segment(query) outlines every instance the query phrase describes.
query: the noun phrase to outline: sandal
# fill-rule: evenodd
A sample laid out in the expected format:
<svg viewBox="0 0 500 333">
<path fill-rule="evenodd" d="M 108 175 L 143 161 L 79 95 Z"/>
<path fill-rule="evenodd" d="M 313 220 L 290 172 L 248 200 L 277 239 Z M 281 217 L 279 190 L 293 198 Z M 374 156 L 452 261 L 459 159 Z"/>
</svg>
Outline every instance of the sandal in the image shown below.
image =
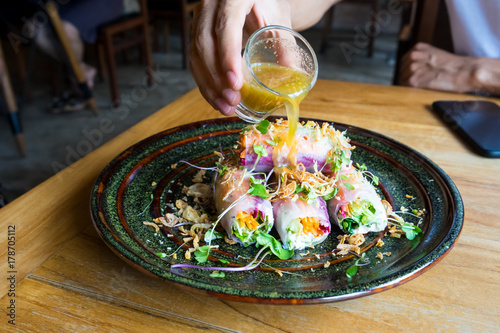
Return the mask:
<svg viewBox="0 0 500 333">
<path fill-rule="evenodd" d="M 80 96 L 76 94 L 72 93 L 65 92 L 59 96 L 53 98 L 52 102 L 48 106 L 48 112 L 53 114 L 70 113 L 84 109 L 86 106 L 86 101 Z"/>
</svg>

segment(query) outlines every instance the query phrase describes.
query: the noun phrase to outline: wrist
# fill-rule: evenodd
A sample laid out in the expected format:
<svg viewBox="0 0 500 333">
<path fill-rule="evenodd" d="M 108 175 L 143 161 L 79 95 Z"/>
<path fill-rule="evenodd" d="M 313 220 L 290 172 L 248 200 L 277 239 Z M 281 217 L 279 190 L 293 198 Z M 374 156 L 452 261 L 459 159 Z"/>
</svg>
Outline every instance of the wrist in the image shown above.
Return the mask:
<svg viewBox="0 0 500 333">
<path fill-rule="evenodd" d="M 471 77 L 471 84 L 476 91 L 482 91 L 496 94 L 500 94 L 500 70 L 498 67 L 500 59 L 482 58 L 476 58 L 474 64 Z"/>
</svg>

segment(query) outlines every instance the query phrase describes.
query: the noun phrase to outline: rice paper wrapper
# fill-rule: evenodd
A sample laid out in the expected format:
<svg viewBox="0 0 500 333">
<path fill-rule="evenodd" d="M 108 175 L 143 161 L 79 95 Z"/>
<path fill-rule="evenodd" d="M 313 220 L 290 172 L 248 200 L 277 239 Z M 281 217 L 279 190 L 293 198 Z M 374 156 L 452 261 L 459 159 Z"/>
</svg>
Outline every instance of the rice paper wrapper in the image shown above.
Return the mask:
<svg viewBox="0 0 500 333">
<path fill-rule="evenodd" d="M 352 167 L 341 171 L 339 175 L 343 175 L 349 179 L 339 178 L 338 192 L 335 197 L 328 201 L 328 209 L 330 217 L 339 228 L 346 233 L 349 232 L 342 223 L 345 220 L 354 216 L 360 216 L 356 214 L 362 211 L 366 213 L 363 222 L 351 230 L 351 234 L 364 234 L 370 232 L 378 232 L 384 230 L 387 226 L 387 213 L 380 197 L 377 193 L 373 185 L 358 171 Z M 354 189 L 349 188 L 350 184 Z"/>
<path fill-rule="evenodd" d="M 214 200 L 218 215 L 224 214 L 220 221 L 221 226 L 224 228 L 229 238 L 243 245 L 247 246 L 255 242 L 252 238 L 255 232 L 242 228 L 239 224 L 235 225 L 237 218 L 238 212 L 244 212 L 254 217 L 261 216 L 264 222 L 259 226 L 257 230 L 268 233 L 272 228 L 274 224 L 273 207 L 269 201 L 262 198 L 246 194 L 250 186 L 249 177 L 245 170 L 235 169 L 230 169 L 224 176 L 217 179 L 215 186 Z M 240 234 L 245 232 L 247 237 L 243 240 L 236 236 L 232 227 L 234 227 L 241 231 Z"/>
<path fill-rule="evenodd" d="M 288 124 L 284 122 L 287 125 L 279 125 L 271 124 L 268 134 L 262 134 L 255 130 L 250 130 L 244 133 L 240 137 L 240 142 L 242 147 L 241 158 L 241 165 L 248 169 L 255 167 L 255 171 L 262 172 L 268 172 L 275 167 L 280 167 L 295 168 L 302 164 L 307 172 L 321 171 L 324 173 L 330 173 L 337 170 L 332 170 L 331 161 L 338 161 L 339 169 L 349 167 L 349 163 L 342 162 L 342 153 L 347 160 L 351 157 L 351 146 L 348 139 L 339 131 L 328 125 L 321 127 L 313 122 L 307 122 L 305 125 L 299 124 L 291 144 L 288 140 Z M 258 154 L 252 148 L 256 145 L 263 145 L 268 155 L 258 158 Z"/>
<path fill-rule="evenodd" d="M 331 230 L 326 203 L 322 198 L 318 197 L 310 206 L 307 201 L 300 198 L 294 201 L 290 199 L 280 199 L 273 204 L 276 230 L 280 236 L 284 248 L 289 249 L 295 249 L 299 250 L 312 245 L 313 246 L 322 242 L 327 238 Z M 319 220 L 319 227 L 322 233 L 318 235 L 301 232 L 302 225 L 299 221 L 304 218 L 315 218 Z"/>
</svg>

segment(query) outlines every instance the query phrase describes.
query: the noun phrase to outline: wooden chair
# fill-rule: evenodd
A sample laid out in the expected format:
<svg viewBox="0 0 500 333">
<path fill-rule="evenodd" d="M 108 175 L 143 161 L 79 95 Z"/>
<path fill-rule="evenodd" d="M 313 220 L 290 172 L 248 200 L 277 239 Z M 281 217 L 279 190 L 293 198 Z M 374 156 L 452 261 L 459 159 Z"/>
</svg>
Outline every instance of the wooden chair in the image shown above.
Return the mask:
<svg viewBox="0 0 500 333">
<path fill-rule="evenodd" d="M 333 5 L 325 14 L 325 18 L 321 40 L 320 49 L 320 53 L 324 53 L 328 45 L 328 41 L 330 37 L 330 33 L 334 15 L 334 12 L 336 5 Z M 379 0 L 346 0 L 341 3 L 351 3 L 363 5 L 370 5 L 371 7 L 372 15 L 370 15 L 370 22 L 373 27 L 376 22 L 376 17 L 375 13 L 377 13 L 379 8 Z M 369 36 L 368 53 L 367 52 L 368 57 L 372 57 L 374 49 L 374 42 L 375 36 Z"/>
<path fill-rule="evenodd" d="M 153 72 L 152 55 L 151 50 L 147 4 L 147 0 L 140 0 L 140 13 L 128 15 L 100 27 L 97 41 L 98 57 L 98 70 L 102 76 L 104 57 L 108 71 L 111 95 L 113 106 L 119 106 L 120 100 L 116 67 L 115 54 L 136 46 L 141 46 L 142 57 L 145 61 L 146 67 L 147 82 L 150 86 L 153 81 Z M 133 35 L 126 35 L 130 33 Z M 103 48 L 103 53 L 101 47 Z"/>
<path fill-rule="evenodd" d="M 0 72 L 0 79 L 1 93 L 3 101 L 4 102 L 0 104 L 5 104 L 7 110 L 8 116 L 12 131 L 15 137 L 18 148 L 22 155 L 22 156 L 26 156 L 25 140 L 19 116 L 18 108 L 10 79 L 9 74 L 3 53 L 2 48 L 0 43 L 0 66 L 2 66 L 2 72 Z"/>
<path fill-rule="evenodd" d="M 155 50 L 158 50 L 158 42 L 159 34 L 157 22 L 162 20 L 173 21 L 180 21 L 181 25 L 181 34 L 183 58 L 182 63 L 182 68 L 186 69 L 189 57 L 189 37 L 192 20 L 192 15 L 195 7 L 201 1 L 195 0 L 178 0 L 172 1 L 150 0 L 148 2 L 149 14 L 153 24 L 155 36 Z M 168 29 L 164 29 L 163 34 L 165 47 L 168 48 Z"/>
</svg>

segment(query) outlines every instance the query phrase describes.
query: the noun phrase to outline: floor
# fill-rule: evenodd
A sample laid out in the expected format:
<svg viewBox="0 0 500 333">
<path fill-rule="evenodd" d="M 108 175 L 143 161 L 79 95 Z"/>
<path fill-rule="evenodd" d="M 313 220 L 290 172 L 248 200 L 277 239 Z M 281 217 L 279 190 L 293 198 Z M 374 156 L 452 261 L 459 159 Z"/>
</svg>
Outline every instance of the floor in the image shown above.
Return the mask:
<svg viewBox="0 0 500 333">
<path fill-rule="evenodd" d="M 51 98 L 51 90 L 47 82 L 47 76 L 39 73 L 33 79 L 31 100 L 23 105 L 21 116 L 26 138 L 27 157 L 21 157 L 18 151 L 5 118 L 0 118 L 0 182 L 4 196 L 11 201 L 55 174 L 62 169 L 90 152 L 174 100 L 196 87 L 195 83 L 189 71 L 181 69 L 180 39 L 174 28 L 170 40 L 171 45 L 169 53 L 154 53 L 155 70 L 157 81 L 153 88 L 147 90 L 143 85 L 144 72 L 143 66 L 133 61 L 128 64 L 121 64 L 118 70 L 120 91 L 122 95 L 122 109 L 113 109 L 110 104 L 108 82 L 97 82 L 94 91 L 100 112 L 96 117 L 87 109 L 72 114 L 54 115 L 46 112 L 46 106 Z M 347 7 L 339 19 L 335 18 L 332 35 L 327 50 L 322 54 L 317 53 L 319 64 L 319 78 L 382 84 L 391 84 L 393 74 L 396 49 L 396 18 L 383 28 L 376 36 L 374 56 L 369 59 L 366 55 L 367 50 L 362 35 L 362 29 L 365 25 L 364 20 L 369 13 L 365 10 L 362 18 L 356 10 Z M 321 33 L 321 23 L 303 33 L 315 50 L 319 50 Z M 112 125 L 110 131 L 98 131 L 100 124 L 105 118 L 110 119 Z"/>
</svg>

